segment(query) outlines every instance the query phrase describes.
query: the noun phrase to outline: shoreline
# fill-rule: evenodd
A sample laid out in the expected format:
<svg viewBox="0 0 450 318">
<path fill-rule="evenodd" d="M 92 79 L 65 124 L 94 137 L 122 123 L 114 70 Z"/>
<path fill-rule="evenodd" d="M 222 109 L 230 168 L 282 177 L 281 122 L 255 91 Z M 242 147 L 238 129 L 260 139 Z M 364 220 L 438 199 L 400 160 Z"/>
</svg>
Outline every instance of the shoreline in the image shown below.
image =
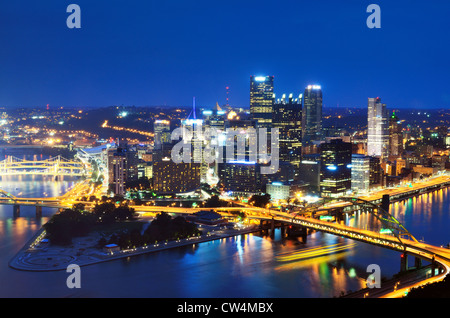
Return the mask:
<svg viewBox="0 0 450 318">
<path fill-rule="evenodd" d="M 68 265 L 73 264 L 80 266 L 87 266 L 105 262 L 112 261 L 155 252 L 212 241 L 225 238 L 262 231 L 257 225 L 242 229 L 234 230 L 221 230 L 221 233 L 207 234 L 197 237 L 164 243 L 160 243 L 132 249 L 118 251 L 111 254 L 106 253 L 97 248 L 92 247 L 92 241 L 98 242 L 98 238 L 91 234 L 86 237 L 80 238 L 74 238 L 74 242 L 71 247 L 57 246 L 39 246 L 40 237 L 44 235 L 44 228 L 39 229 L 33 236 L 17 253 L 8 263 L 9 267 L 16 270 L 42 272 L 66 270 Z M 450 187 L 450 182 L 446 182 L 440 187 L 417 193 L 409 193 L 404 197 L 398 199 L 390 203 L 400 202 L 406 199 L 437 191 L 446 188 Z M 82 240 L 91 240 L 90 245 Z"/>
<path fill-rule="evenodd" d="M 59 271 L 66 270 L 68 265 L 75 264 L 82 267 L 131 257 L 146 254 L 192 245 L 208 242 L 225 238 L 253 233 L 261 231 L 258 226 L 250 226 L 246 228 L 235 230 L 222 230 L 221 233 L 207 234 L 197 237 L 190 238 L 164 243 L 160 243 L 126 250 L 122 250 L 111 253 L 102 252 L 100 249 L 86 246 L 86 241 L 96 241 L 95 235 L 90 235 L 80 238 L 74 238 L 74 242 L 70 247 L 49 245 L 41 247 L 40 241 L 46 231 L 42 228 L 36 233 L 8 263 L 9 267 L 16 270 L 27 271 L 40 272 Z M 86 247 L 86 249 L 80 248 L 80 246 Z M 80 253 L 79 250 L 85 251 Z"/>
</svg>

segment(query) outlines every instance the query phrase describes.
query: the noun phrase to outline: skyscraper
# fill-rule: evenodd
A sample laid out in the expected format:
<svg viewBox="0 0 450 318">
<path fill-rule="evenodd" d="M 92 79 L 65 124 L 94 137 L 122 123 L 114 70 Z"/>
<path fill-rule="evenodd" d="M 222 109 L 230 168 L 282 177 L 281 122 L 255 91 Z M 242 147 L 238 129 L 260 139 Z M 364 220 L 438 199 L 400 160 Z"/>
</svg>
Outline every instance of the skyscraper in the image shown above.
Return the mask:
<svg viewBox="0 0 450 318">
<path fill-rule="evenodd" d="M 402 155 L 404 149 L 403 144 L 403 139 L 402 124 L 401 122 L 396 115 L 394 110 L 392 115 L 389 119 L 389 155 L 397 157 Z"/>
<path fill-rule="evenodd" d="M 298 167 L 301 160 L 302 132 L 302 93 L 299 97 L 294 99 L 292 94 L 290 94 L 288 100 L 284 94 L 281 100 L 277 100 L 274 105 L 272 122 L 273 128 L 279 128 L 279 156 L 281 161 L 289 162 Z"/>
<path fill-rule="evenodd" d="M 168 120 L 155 120 L 154 123 L 154 145 L 157 146 L 161 145 L 163 143 L 170 143 L 171 141 L 171 132 L 170 121 Z"/>
<path fill-rule="evenodd" d="M 379 157 L 383 159 L 387 158 L 388 154 L 389 138 L 389 131 L 388 114 L 386 104 L 381 103 L 381 99 L 379 97 L 375 98 L 368 98 L 368 125 L 367 142 L 368 156 L 374 156 Z"/>
<path fill-rule="evenodd" d="M 351 189 L 351 180 L 352 148 L 352 144 L 344 142 L 340 139 L 333 139 L 328 142 L 320 145 L 321 166 L 320 181 L 320 189 L 322 197 L 336 197 L 343 196 L 347 191 Z"/>
<path fill-rule="evenodd" d="M 250 76 L 250 110 L 251 116 L 258 128 L 265 128 L 270 129 L 272 124 L 272 114 L 274 102 L 274 76 Z"/>
<path fill-rule="evenodd" d="M 352 154 L 351 180 L 351 187 L 353 191 L 363 193 L 369 191 L 370 181 L 370 157 L 360 154 Z"/>
<path fill-rule="evenodd" d="M 303 132 L 302 141 L 303 145 L 308 145 L 315 141 L 320 141 L 322 134 L 322 93 L 321 86 L 317 85 L 308 85 L 304 92 L 303 99 L 302 122 L 302 126 Z"/>
</svg>

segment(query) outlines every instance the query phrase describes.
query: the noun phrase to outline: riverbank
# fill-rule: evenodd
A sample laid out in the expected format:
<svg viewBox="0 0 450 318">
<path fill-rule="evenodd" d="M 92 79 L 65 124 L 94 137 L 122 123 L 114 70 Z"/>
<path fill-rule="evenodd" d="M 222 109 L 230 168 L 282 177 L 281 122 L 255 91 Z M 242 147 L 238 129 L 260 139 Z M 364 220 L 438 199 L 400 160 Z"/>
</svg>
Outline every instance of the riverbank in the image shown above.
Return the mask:
<svg viewBox="0 0 450 318">
<path fill-rule="evenodd" d="M 75 264 L 81 267 L 135 256 L 145 254 L 191 245 L 199 244 L 205 242 L 241 235 L 252 233 L 260 231 L 257 226 L 249 226 L 238 229 L 220 229 L 201 236 L 140 247 L 108 253 L 105 252 L 96 247 L 97 243 L 101 236 L 99 233 L 92 233 L 87 236 L 74 238 L 71 246 L 59 246 L 51 245 L 44 240 L 45 231 L 42 227 L 33 237 L 15 256 L 9 263 L 10 267 L 17 270 L 28 271 L 55 271 L 66 270 L 68 265 Z"/>
</svg>

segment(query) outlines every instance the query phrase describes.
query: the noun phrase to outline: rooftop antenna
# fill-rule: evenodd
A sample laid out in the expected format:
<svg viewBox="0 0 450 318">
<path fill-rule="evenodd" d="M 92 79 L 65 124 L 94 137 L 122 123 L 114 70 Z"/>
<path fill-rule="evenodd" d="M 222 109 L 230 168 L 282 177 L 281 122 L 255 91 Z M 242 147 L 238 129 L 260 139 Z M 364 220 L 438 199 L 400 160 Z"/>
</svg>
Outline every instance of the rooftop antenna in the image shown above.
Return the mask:
<svg viewBox="0 0 450 318">
<path fill-rule="evenodd" d="M 187 119 L 190 119 L 190 116 L 193 114 L 194 119 L 196 119 L 196 115 L 195 104 L 195 97 L 193 97 L 193 108 L 187 117 Z"/>
<path fill-rule="evenodd" d="M 195 95 L 193 98 L 193 111 L 194 121 L 196 119 L 196 115 L 195 104 Z"/>
<path fill-rule="evenodd" d="M 226 86 L 226 106 L 229 107 L 229 86 Z"/>
</svg>

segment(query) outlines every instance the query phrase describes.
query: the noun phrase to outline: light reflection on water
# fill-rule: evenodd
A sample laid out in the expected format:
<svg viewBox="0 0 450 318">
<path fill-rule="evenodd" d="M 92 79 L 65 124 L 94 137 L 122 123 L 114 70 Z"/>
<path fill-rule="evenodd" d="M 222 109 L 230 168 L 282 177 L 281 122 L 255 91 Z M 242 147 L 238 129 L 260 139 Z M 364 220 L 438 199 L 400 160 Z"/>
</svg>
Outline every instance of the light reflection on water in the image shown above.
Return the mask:
<svg viewBox="0 0 450 318">
<path fill-rule="evenodd" d="M 366 269 L 369 264 L 380 264 L 382 271 L 382 276 L 388 278 L 400 270 L 399 253 L 327 234 L 315 233 L 309 235 L 306 245 L 299 240 L 282 240 L 278 229 L 274 238 L 253 234 L 239 236 L 116 261 L 99 264 L 82 268 L 82 289 L 70 291 L 65 284 L 67 275 L 64 271 L 43 273 L 15 271 L 6 265 L 14 255 L 50 217 L 56 211 L 44 208 L 42 219 L 36 219 L 34 207 L 22 207 L 20 218 L 12 218 L 12 206 L 0 206 L 0 282 L 0 297 L 334 297 L 345 291 L 360 289 L 365 286 Z M 392 204 L 391 211 L 416 237 L 435 244 L 440 244 L 450 241 L 446 235 L 449 222 L 449 190 L 441 190 L 434 193 Z M 50 196 L 57 196 L 60 191 L 64 192 L 75 183 L 72 179 L 55 182 L 52 178 L 41 180 L 36 176 L 6 177 L 0 183 L 0 188 L 7 187 L 14 196 L 16 190 L 33 197 L 45 192 Z M 360 213 L 347 221 L 354 224 L 374 222 L 368 214 Z M 339 247 L 343 249 L 332 250 Z"/>
</svg>

